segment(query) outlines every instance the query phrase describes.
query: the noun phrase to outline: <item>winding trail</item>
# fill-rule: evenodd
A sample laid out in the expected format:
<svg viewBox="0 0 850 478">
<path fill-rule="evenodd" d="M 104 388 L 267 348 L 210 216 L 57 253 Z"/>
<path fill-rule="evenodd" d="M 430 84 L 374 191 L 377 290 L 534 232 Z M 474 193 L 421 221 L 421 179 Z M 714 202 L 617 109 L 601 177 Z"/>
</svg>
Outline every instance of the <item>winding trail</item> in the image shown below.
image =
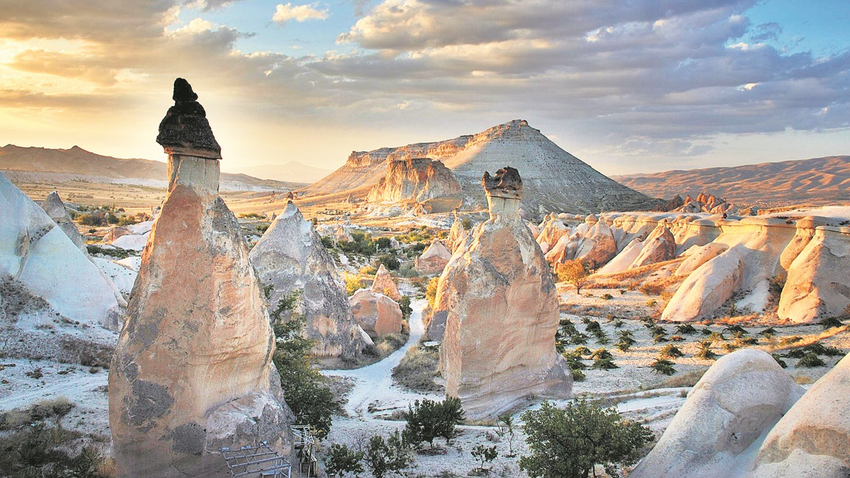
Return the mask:
<svg viewBox="0 0 850 478">
<path fill-rule="evenodd" d="M 372 412 L 384 414 L 388 414 L 397 409 L 406 409 L 407 405 L 417 399 L 426 398 L 440 400 L 443 396 L 417 393 L 405 390 L 398 386 L 393 384 L 392 369 L 398 365 L 408 350 L 418 345 L 419 340 L 424 332 L 424 324 L 422 318 L 422 312 L 428 302 L 424 299 L 411 302 L 412 311 L 409 322 L 410 335 L 405 345 L 382 360 L 366 367 L 350 370 L 326 370 L 321 372 L 325 375 L 351 378 L 356 382 L 349 394 L 345 409 L 349 416 L 365 419 L 372 418 L 377 419 L 381 417 L 372 417 Z"/>
</svg>

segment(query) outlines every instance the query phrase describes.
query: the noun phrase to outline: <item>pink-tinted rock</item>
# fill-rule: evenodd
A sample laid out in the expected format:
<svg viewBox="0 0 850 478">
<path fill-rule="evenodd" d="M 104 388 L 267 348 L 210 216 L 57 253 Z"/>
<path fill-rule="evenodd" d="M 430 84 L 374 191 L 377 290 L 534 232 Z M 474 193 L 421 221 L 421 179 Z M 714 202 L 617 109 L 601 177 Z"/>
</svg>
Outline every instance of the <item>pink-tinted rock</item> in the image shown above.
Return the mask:
<svg viewBox="0 0 850 478">
<path fill-rule="evenodd" d="M 398 202 L 410 200 L 421 202 L 430 199 L 460 194 L 461 189 L 452 172 L 440 161 L 427 158 L 408 158 L 388 162 L 385 176 L 371 189 L 367 197 L 368 202 Z"/>
<path fill-rule="evenodd" d="M 391 275 L 384 265 L 381 263 L 370 288 L 372 292 L 380 293 L 385 295 L 396 301 L 400 300 L 402 296 L 401 295 Z"/>
<path fill-rule="evenodd" d="M 554 335 L 559 319 L 557 294 L 548 266 L 538 245 L 520 217 L 518 210 L 522 184 L 516 169 L 506 168 L 491 178 L 486 174 L 483 180 L 490 207 L 490 220 L 476 228 L 471 244 L 463 251 L 458 251 L 440 279 L 437 302 L 446 305 L 446 325 L 440 352 L 440 370 L 446 381 L 446 394 L 460 398 L 468 418 L 477 419 L 492 417 L 514 407 L 529 396 L 568 397 L 571 392 L 571 375 L 562 357 L 555 352 Z"/>
<path fill-rule="evenodd" d="M 235 218 L 218 195 L 219 156 L 201 106 L 179 84 L 175 82 L 175 106 L 170 109 L 160 136 L 168 154 L 169 187 L 162 209 L 143 252 L 141 268 L 130 300 L 127 319 L 110 367 L 109 384 L 110 426 L 119 476 L 183 477 L 188 476 L 230 476 L 224 460 L 217 452 L 221 446 L 243 446 L 265 440 L 276 450 L 287 455 L 291 443 L 289 429 L 291 415 L 282 396 L 279 376 L 271 360 L 275 345 L 262 292 L 248 259 L 248 250 Z M 176 125 L 207 130 L 180 132 Z"/>
<path fill-rule="evenodd" d="M 435 239 L 423 252 L 415 261 L 415 266 L 417 270 L 423 274 L 429 275 L 441 273 L 451 257 L 452 254 L 441 241 Z"/>
<path fill-rule="evenodd" d="M 381 337 L 402 332 L 403 315 L 398 304 L 390 298 L 382 294 L 365 289 L 360 289 L 349 300 L 354 318 L 364 331 L 374 340 Z"/>
</svg>

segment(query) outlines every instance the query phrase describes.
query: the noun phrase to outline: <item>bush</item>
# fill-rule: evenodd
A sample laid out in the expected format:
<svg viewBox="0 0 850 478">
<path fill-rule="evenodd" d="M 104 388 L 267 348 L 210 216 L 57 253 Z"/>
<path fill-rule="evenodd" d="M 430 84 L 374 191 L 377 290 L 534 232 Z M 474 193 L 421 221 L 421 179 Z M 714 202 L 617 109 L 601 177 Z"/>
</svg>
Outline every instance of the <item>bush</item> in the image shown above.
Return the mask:
<svg viewBox="0 0 850 478">
<path fill-rule="evenodd" d="M 717 358 L 716 354 L 712 352 L 710 348 L 713 340 L 705 340 L 700 343 L 700 349 L 695 356 L 706 360 L 713 360 Z"/>
<path fill-rule="evenodd" d="M 586 375 L 584 374 L 582 370 L 576 369 L 571 369 L 572 375 L 573 380 L 577 382 L 581 382 L 585 380 L 586 379 Z"/>
<path fill-rule="evenodd" d="M 787 368 L 787 364 L 779 355 L 774 353 L 775 354 L 771 354 L 771 355 L 780 367 L 785 368 Z"/>
<path fill-rule="evenodd" d="M 361 463 L 365 456 L 365 452 L 356 452 L 345 445 L 331 444 L 326 461 L 326 471 L 329 476 L 334 477 L 341 477 L 345 473 L 362 473 L 364 469 Z"/>
<path fill-rule="evenodd" d="M 105 216 L 101 213 L 86 213 L 88 214 L 83 214 L 78 217 L 79 222 L 83 225 L 89 226 L 93 226 L 97 227 L 106 225 L 106 221 Z"/>
<path fill-rule="evenodd" d="M 613 408 L 605 409 L 594 403 L 580 399 L 568 404 L 566 409 L 560 409 L 545 401 L 539 410 L 528 410 L 522 416 L 530 455 L 520 457 L 519 465 L 530 477 L 555 478 L 586 478 L 596 464 L 602 465 L 610 475 L 616 476 L 615 465 L 631 465 L 639 459 L 641 450 L 651 439 L 653 435 L 649 429 L 633 421 L 625 419 Z"/>
<path fill-rule="evenodd" d="M 826 364 L 818 355 L 812 352 L 813 353 L 809 353 L 800 359 L 797 364 L 798 367 L 805 367 L 809 368 L 825 366 Z"/>
<path fill-rule="evenodd" d="M 400 433 L 397 431 L 390 434 L 386 441 L 382 436 L 378 435 L 372 436 L 369 440 L 366 448 L 365 459 L 367 466 L 375 478 L 383 478 L 387 472 L 398 472 L 408 467 L 412 462 L 412 457 L 409 449 Z"/>
<path fill-rule="evenodd" d="M 830 317 L 822 320 L 819 323 L 825 330 L 831 328 L 838 327 L 842 327 L 843 323 L 838 318 L 834 317 Z"/>
<path fill-rule="evenodd" d="M 698 331 L 690 324 L 681 324 L 676 326 L 676 330 L 678 334 L 683 334 L 688 335 L 696 333 Z"/>
<path fill-rule="evenodd" d="M 376 261 L 376 265 L 383 264 L 387 270 L 398 270 L 400 266 L 400 262 L 395 254 L 389 253 L 379 255 Z"/>
<path fill-rule="evenodd" d="M 425 296 L 428 302 L 429 309 L 433 309 L 438 287 L 439 280 L 439 276 L 431 278 L 427 285 Z"/>
<path fill-rule="evenodd" d="M 602 295 L 601 298 L 602 299 L 607 301 L 608 300 L 612 300 L 613 298 L 613 297 L 610 293 L 606 293 Z"/>
<path fill-rule="evenodd" d="M 77 455 L 70 455 L 69 450 L 74 448 L 73 443 L 81 437 L 79 433 L 43 423 L 35 423 L 0 438 L 0 472 L 3 476 L 26 477 L 71 477 L 104 478 L 108 476 L 99 470 L 104 460 L 95 448 L 86 445 Z"/>
<path fill-rule="evenodd" d="M 684 355 L 679 348 L 672 344 L 670 344 L 661 349 L 660 355 L 663 357 L 667 357 L 674 358 L 683 357 Z"/>
<path fill-rule="evenodd" d="M 673 362 L 665 359 L 659 358 L 649 366 L 651 367 L 655 373 L 659 373 L 667 375 L 674 375 L 675 371 Z"/>
<path fill-rule="evenodd" d="M 411 300 L 409 296 L 405 295 L 399 299 L 398 304 L 400 308 L 403 315 L 403 320 L 409 320 L 411 314 L 413 309 L 410 304 Z"/>
<path fill-rule="evenodd" d="M 485 462 L 492 462 L 498 455 L 496 450 L 496 446 L 487 447 L 482 444 L 477 444 L 471 451 L 472 456 L 480 463 L 479 470 L 484 470 L 484 466 Z"/>
<path fill-rule="evenodd" d="M 362 280 L 359 275 L 344 274 L 344 279 L 345 285 L 347 296 L 351 296 L 359 289 L 363 288 Z"/>
<path fill-rule="evenodd" d="M 613 362 L 612 358 L 597 358 L 594 362 L 592 368 L 597 369 L 604 370 L 608 370 L 620 368 Z"/>
<path fill-rule="evenodd" d="M 392 377 L 398 383 L 417 392 L 439 392 L 444 389 L 433 380 L 439 375 L 439 352 L 438 348 L 411 348 L 396 367 L 392 371 Z"/>
<path fill-rule="evenodd" d="M 455 435 L 455 426 L 464 420 L 464 413 L 460 400 L 455 397 L 447 397 L 444 401 L 438 402 L 426 399 L 414 401 L 413 406 L 409 406 L 408 411 L 403 413 L 403 417 L 407 422 L 403 434 L 405 442 L 417 446 L 423 442 L 428 442 L 432 449 L 434 438 L 440 437 L 444 438 L 448 444 Z"/>
<path fill-rule="evenodd" d="M 509 449 L 509 457 L 514 457 L 513 446 L 513 442 L 515 438 L 515 431 L 513 418 L 510 413 L 505 413 L 498 416 L 496 433 L 501 438 L 507 438 Z"/>
</svg>

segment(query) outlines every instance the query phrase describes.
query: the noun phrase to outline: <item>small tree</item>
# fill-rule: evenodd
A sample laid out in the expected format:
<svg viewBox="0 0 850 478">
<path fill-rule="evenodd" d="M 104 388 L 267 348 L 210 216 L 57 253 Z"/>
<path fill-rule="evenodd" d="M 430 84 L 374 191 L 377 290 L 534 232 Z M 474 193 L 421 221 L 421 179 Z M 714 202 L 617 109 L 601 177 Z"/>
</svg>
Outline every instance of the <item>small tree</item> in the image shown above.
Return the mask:
<svg viewBox="0 0 850 478">
<path fill-rule="evenodd" d="M 478 444 L 472 449 L 471 453 L 474 458 L 479 461 L 480 465 L 478 469 L 482 471 L 485 470 L 484 466 L 485 462 L 492 462 L 498 455 L 496 450 L 496 446 L 487 447 L 482 444 Z"/>
<path fill-rule="evenodd" d="M 526 411 L 523 415 L 528 444 L 531 454 L 520 458 L 520 466 L 530 477 L 555 478 L 586 478 L 594 469 L 596 464 L 602 465 L 608 474 L 615 476 L 617 464 L 630 465 L 638 461 L 640 451 L 652 438 L 652 431 L 636 422 L 622 418 L 614 408 L 604 409 L 594 403 L 582 399 L 568 404 L 567 409 L 560 409 L 545 401 L 540 409 Z"/>
<path fill-rule="evenodd" d="M 507 438 L 509 449 L 509 457 L 513 457 L 514 453 L 512 445 L 515 438 L 515 433 L 513 417 L 509 413 L 505 413 L 498 416 L 497 427 L 498 427 L 496 432 L 500 438 Z"/>
<path fill-rule="evenodd" d="M 455 426 L 464 419 L 464 412 L 459 399 L 455 397 L 448 397 L 442 402 L 436 402 L 428 399 L 416 400 L 403 415 L 407 422 L 404 432 L 404 437 L 409 444 L 416 445 L 426 441 L 433 449 L 433 442 L 435 438 L 440 437 L 444 438 L 448 444 L 455 435 Z"/>
<path fill-rule="evenodd" d="M 351 449 L 347 445 L 331 444 L 326 461 L 326 471 L 330 477 L 340 477 L 347 473 L 362 473 L 364 469 L 361 462 L 365 456 L 364 452 L 357 452 Z"/>
<path fill-rule="evenodd" d="M 580 290 L 586 282 L 587 278 L 587 272 L 583 263 L 578 260 L 568 260 L 557 265 L 556 268 L 557 277 L 560 282 L 567 282 L 576 287 L 577 294 L 580 293 Z"/>
<path fill-rule="evenodd" d="M 398 304 L 402 313 L 404 320 L 408 320 L 412 312 L 411 301 L 410 296 L 404 295 L 399 299 Z"/>
<path fill-rule="evenodd" d="M 382 436 L 378 435 L 372 436 L 368 442 L 365 457 L 366 464 L 369 469 L 375 478 L 383 478 L 387 472 L 398 472 L 409 466 L 412 462 L 412 457 L 408 448 L 402 438 L 401 433 L 395 431 L 385 440 Z"/>
</svg>

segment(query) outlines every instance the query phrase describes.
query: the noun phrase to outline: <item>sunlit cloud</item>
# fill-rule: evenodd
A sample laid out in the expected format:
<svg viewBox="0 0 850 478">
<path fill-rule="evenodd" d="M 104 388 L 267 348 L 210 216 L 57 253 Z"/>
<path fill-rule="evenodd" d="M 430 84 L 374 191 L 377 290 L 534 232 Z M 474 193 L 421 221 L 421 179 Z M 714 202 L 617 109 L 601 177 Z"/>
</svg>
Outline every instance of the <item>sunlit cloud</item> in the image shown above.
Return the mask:
<svg viewBox="0 0 850 478">
<path fill-rule="evenodd" d="M 276 11 L 271 20 L 283 26 L 288 21 L 304 22 L 308 20 L 326 20 L 329 16 L 329 11 L 316 9 L 317 5 L 298 5 L 294 6 L 290 3 L 284 4 L 277 4 Z"/>
</svg>

